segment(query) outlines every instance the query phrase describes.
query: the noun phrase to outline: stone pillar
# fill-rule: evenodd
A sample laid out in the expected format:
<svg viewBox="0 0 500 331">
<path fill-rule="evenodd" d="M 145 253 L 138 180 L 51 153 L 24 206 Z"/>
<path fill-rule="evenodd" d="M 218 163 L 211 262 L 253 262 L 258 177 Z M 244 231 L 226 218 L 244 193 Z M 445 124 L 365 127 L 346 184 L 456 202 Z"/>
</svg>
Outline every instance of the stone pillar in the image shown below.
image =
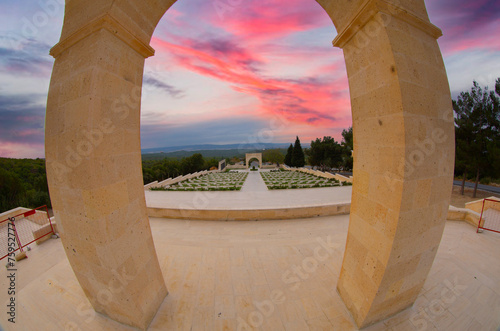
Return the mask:
<svg viewBox="0 0 500 331">
<path fill-rule="evenodd" d="M 96 311 L 120 322 L 143 329 L 147 327 L 167 294 L 166 288 L 153 243 L 146 206 L 141 168 L 140 139 L 140 102 L 143 72 L 145 58 L 154 54 L 154 50 L 125 29 L 118 21 L 106 13 L 93 20 L 62 40 L 51 51 L 55 61 L 48 98 L 46 120 L 46 160 L 51 199 L 61 234 L 62 242 L 72 268 L 88 299 Z"/>
<path fill-rule="evenodd" d="M 454 155 L 454 132 L 451 99 L 446 73 L 437 41 L 442 32 L 427 21 L 386 1 L 369 1 L 355 13 L 353 21 L 334 39 L 334 45 L 343 49 L 348 73 L 353 117 L 354 143 L 354 181 L 350 219 L 346 248 L 337 289 L 360 328 L 386 318 L 412 305 L 421 290 L 432 264 L 442 236 L 452 187 Z"/>
</svg>

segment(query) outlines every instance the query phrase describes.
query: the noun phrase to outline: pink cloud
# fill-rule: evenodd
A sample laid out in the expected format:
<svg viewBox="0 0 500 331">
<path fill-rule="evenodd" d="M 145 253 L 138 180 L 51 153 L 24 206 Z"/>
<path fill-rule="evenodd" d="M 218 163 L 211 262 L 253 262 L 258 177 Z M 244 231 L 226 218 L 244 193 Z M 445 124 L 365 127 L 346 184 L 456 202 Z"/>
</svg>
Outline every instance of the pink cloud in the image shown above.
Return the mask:
<svg viewBox="0 0 500 331">
<path fill-rule="evenodd" d="M 453 55 L 460 52 L 470 50 L 496 52 L 500 52 L 500 38 L 498 37 L 500 34 L 500 20 L 495 24 L 484 28 L 479 31 L 474 31 L 474 33 L 463 34 L 460 38 L 447 38 L 445 34 L 441 43 L 443 48 L 443 52 L 445 55 Z M 444 31 L 449 33 L 452 35 L 459 34 L 453 30 L 451 31 Z M 456 30 L 461 30 L 461 27 L 457 27 Z"/>
<path fill-rule="evenodd" d="M 36 137 L 44 134 L 43 129 L 27 129 L 23 130 L 15 131 L 13 134 L 13 136 L 17 138 L 26 137 Z"/>
<path fill-rule="evenodd" d="M 277 1 L 242 1 L 238 4 L 234 6 L 229 5 L 221 8 L 212 8 L 204 11 L 209 24 L 220 28 L 232 34 L 247 40 L 268 40 L 278 38 L 282 38 L 299 31 L 304 31 L 330 25 L 333 29 L 333 24 L 324 10 L 315 2 L 309 3 L 302 0 L 289 0 L 285 3 Z"/>
<path fill-rule="evenodd" d="M 480 0 L 476 1 L 458 0 L 442 0 L 428 3 L 428 9 L 431 21 L 443 30 L 443 36 L 439 41 L 445 56 L 456 54 L 460 52 L 469 50 L 498 52 L 500 49 L 500 40 L 498 37 L 500 34 L 500 2 L 496 0 Z"/>
<path fill-rule="evenodd" d="M 350 105 L 345 76 L 345 72 L 340 78 L 332 78 L 341 69 L 338 64 L 327 65 L 317 69 L 316 73 L 322 70 L 332 71 L 328 78 L 324 78 L 325 72 L 321 72 L 322 76 L 316 74 L 318 78 L 282 79 L 261 75 L 261 67 L 266 63 L 265 59 L 248 51 L 235 46 L 230 42 L 213 41 L 201 43 L 187 38 L 182 39 L 177 38 L 176 43 L 168 42 L 154 37 L 153 42 L 154 47 L 171 53 L 176 64 L 186 69 L 230 84 L 233 90 L 251 95 L 261 101 L 258 111 L 263 117 L 278 114 L 293 122 L 325 127 L 335 127 L 344 122 L 346 118 L 350 119 Z"/>
<path fill-rule="evenodd" d="M 19 143 L 6 141 L 2 141 L 0 144 L 0 157 L 15 158 L 44 158 L 44 143 L 35 144 Z"/>
</svg>

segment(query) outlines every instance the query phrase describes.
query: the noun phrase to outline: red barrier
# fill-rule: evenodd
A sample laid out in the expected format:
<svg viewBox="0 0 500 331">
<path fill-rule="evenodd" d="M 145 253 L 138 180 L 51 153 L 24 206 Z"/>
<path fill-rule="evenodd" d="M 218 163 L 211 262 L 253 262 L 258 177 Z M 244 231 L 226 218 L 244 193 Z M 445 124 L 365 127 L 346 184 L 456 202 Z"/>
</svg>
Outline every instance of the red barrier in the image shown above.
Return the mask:
<svg viewBox="0 0 500 331">
<path fill-rule="evenodd" d="M 0 221 L 0 256 L 2 256 L 0 260 L 8 256 L 12 253 L 18 251 L 23 252 L 24 247 L 47 236 L 55 233 L 52 223 L 49 216 L 47 206 L 42 206 Z"/>
<path fill-rule="evenodd" d="M 484 199 L 480 218 L 478 224 L 477 233 L 481 230 L 485 230 L 500 233 L 500 201 L 491 199 Z"/>
</svg>

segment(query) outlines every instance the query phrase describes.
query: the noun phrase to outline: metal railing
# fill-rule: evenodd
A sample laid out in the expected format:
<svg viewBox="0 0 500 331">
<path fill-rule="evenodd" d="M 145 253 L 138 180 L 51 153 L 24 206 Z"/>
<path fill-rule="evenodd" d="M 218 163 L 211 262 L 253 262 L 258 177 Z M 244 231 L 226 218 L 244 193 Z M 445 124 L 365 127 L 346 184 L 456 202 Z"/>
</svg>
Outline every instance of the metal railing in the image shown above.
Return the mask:
<svg viewBox="0 0 500 331">
<path fill-rule="evenodd" d="M 53 226 L 49 216 L 47 206 L 42 206 L 0 221 L 0 252 L 1 260 L 17 251 L 23 252 L 23 248 L 24 248 L 32 243 L 52 234 L 55 234 Z"/>
<path fill-rule="evenodd" d="M 500 201 L 491 199 L 484 199 L 480 218 L 478 224 L 477 232 L 482 232 L 479 230 L 485 230 L 500 233 Z"/>
</svg>

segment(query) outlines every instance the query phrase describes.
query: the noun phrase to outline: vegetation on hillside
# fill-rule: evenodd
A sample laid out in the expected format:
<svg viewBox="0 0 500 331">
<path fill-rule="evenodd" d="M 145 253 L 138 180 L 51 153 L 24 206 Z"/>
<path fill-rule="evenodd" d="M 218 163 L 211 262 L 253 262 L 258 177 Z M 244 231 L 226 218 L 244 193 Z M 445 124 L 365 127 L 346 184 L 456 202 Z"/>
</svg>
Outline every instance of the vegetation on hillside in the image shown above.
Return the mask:
<svg viewBox="0 0 500 331">
<path fill-rule="evenodd" d="M 44 205 L 50 206 L 50 201 L 47 182 L 44 159 L 18 159 L 0 158 L 0 212 L 6 211 L 21 206 L 31 208 L 35 208 Z"/>
<path fill-rule="evenodd" d="M 162 181 L 169 178 L 174 178 L 178 176 L 205 170 L 208 170 L 213 167 L 218 167 L 219 159 L 215 158 L 204 158 L 201 153 L 196 153 L 191 156 L 183 158 L 180 160 L 173 158 L 167 158 L 160 160 L 153 160 L 143 161 L 142 164 L 143 180 L 145 184 L 156 181 Z"/>
<path fill-rule="evenodd" d="M 184 151 L 186 150 L 179 151 L 160 153 L 148 153 L 142 154 L 142 161 L 153 161 L 164 160 L 165 158 L 181 160 L 184 158 L 189 157 L 197 153 L 202 154 L 204 158 L 215 158 L 219 160 L 236 157 L 236 158 L 243 159 L 245 158 L 245 153 L 257 153 L 262 152 L 262 150 L 254 149 L 227 149 L 221 150 L 216 149 L 212 150 L 208 150 Z"/>
</svg>

